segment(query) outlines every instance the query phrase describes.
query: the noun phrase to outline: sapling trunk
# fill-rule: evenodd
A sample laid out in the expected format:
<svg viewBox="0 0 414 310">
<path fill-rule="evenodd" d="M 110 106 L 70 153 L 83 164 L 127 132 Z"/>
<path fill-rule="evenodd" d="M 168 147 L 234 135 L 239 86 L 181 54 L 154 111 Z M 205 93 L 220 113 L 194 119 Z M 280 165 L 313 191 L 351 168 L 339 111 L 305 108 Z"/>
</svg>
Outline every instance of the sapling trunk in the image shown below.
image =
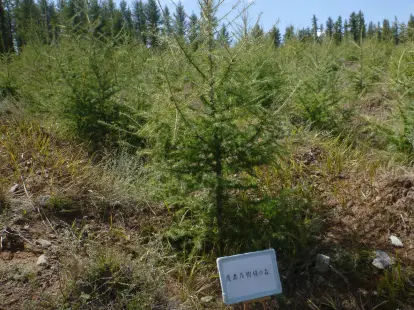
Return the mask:
<svg viewBox="0 0 414 310">
<path fill-rule="evenodd" d="M 214 159 L 215 165 L 214 169 L 215 175 L 215 202 L 218 233 L 218 246 L 220 255 L 222 255 L 224 250 L 223 235 L 222 212 L 223 214 L 223 186 L 222 181 L 223 177 L 222 160 L 222 142 L 219 134 L 215 128 L 214 137 Z M 214 68 L 214 61 L 213 57 L 214 47 L 213 4 L 213 0 L 204 0 L 205 8 L 205 13 L 207 21 L 208 49 L 209 79 L 209 98 L 212 109 L 212 116 L 214 120 L 217 117 L 216 112 L 215 91 L 214 87 L 215 83 Z"/>
</svg>

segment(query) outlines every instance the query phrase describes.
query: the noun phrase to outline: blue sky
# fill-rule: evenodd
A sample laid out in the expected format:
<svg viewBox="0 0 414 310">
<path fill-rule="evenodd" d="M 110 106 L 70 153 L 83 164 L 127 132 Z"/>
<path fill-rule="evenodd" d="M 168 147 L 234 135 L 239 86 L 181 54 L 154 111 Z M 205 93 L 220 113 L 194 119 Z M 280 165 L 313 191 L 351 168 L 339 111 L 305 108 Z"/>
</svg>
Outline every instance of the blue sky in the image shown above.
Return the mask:
<svg viewBox="0 0 414 310">
<path fill-rule="evenodd" d="M 414 12 L 414 0 L 316 0 L 255 0 L 249 12 L 250 16 L 254 22 L 261 13 L 260 23 L 266 31 L 279 20 L 278 26 L 283 31 L 287 25 L 292 24 L 297 28 L 307 27 L 311 25 L 311 18 L 314 13 L 318 19 L 318 24 L 325 23 L 329 15 L 335 20 L 340 15 L 344 18 L 348 18 L 351 12 L 362 10 L 365 15 L 366 22 L 372 21 L 377 22 L 387 18 L 394 22 L 395 15 L 401 21 L 406 22 L 410 14 Z M 198 0 L 182 0 L 188 15 L 194 11 L 198 16 L 199 9 Z M 238 0 L 225 0 L 220 13 L 223 14 L 231 8 Z M 171 5 L 171 9 L 175 8 L 170 0 L 159 0 L 163 5 L 167 4 Z M 246 0 L 248 3 L 253 1 Z"/>
</svg>

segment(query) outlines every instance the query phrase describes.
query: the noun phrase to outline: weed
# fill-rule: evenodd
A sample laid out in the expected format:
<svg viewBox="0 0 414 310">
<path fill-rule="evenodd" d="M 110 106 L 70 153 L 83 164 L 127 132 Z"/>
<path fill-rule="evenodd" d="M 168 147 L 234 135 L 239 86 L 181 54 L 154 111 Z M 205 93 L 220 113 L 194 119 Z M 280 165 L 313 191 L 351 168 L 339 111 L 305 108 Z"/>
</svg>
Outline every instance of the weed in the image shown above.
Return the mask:
<svg viewBox="0 0 414 310">
<path fill-rule="evenodd" d="M 414 300 L 414 289 L 412 285 L 410 278 L 412 274 L 407 269 L 402 266 L 401 262 L 397 260 L 397 263 L 390 268 L 389 270 L 385 270 L 383 275 L 380 280 L 378 284 L 378 288 L 379 294 L 387 300 L 387 307 L 397 307 L 404 306 L 405 301 Z"/>
<path fill-rule="evenodd" d="M 153 278 L 154 274 L 143 266 L 138 265 L 112 251 L 101 251 L 94 254 L 89 261 L 80 266 L 79 274 L 71 274 L 68 289 L 67 299 L 65 307 L 73 307 L 73 309 L 93 309 L 103 307 L 106 309 L 137 309 L 151 309 L 160 300 L 157 300 L 157 291 L 161 285 Z"/>
<path fill-rule="evenodd" d="M 48 209 L 52 212 L 56 212 L 58 213 L 65 212 L 69 212 L 74 209 L 74 202 L 71 198 L 62 196 L 53 196 L 46 202 L 45 207 Z"/>
</svg>

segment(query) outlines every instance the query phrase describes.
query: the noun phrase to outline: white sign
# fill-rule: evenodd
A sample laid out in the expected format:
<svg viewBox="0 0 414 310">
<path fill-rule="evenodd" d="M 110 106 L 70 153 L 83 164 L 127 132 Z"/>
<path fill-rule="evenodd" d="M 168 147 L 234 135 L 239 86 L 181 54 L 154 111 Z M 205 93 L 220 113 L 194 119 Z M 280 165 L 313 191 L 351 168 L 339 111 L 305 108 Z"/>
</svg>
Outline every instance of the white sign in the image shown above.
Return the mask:
<svg viewBox="0 0 414 310">
<path fill-rule="evenodd" d="M 222 290 L 223 298 L 225 304 L 232 304 L 282 293 L 282 288 L 276 260 L 276 255 L 275 250 L 271 249 L 263 251 L 237 255 L 233 256 L 218 258 L 217 262 Z"/>
</svg>

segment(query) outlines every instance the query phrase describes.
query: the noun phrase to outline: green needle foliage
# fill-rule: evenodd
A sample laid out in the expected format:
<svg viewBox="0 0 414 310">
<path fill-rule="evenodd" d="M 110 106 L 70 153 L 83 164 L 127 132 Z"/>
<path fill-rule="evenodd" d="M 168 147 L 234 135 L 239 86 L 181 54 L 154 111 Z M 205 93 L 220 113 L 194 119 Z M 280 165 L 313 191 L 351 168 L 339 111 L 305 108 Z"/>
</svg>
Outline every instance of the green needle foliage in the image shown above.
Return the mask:
<svg viewBox="0 0 414 310">
<path fill-rule="evenodd" d="M 203 0 L 200 24 L 200 36 L 204 39 L 195 52 L 182 44 L 179 38 L 169 43 L 170 49 L 176 51 L 175 60 L 163 58 L 160 75 L 164 82 L 164 96 L 155 102 L 148 125 L 145 130 L 152 145 L 152 158 L 160 168 L 181 185 L 181 190 L 193 198 L 192 205 L 197 204 L 197 197 L 201 198 L 201 210 L 212 232 L 216 233 L 213 240 L 217 240 L 219 252 L 223 253 L 226 238 L 224 226 L 228 224 L 224 215 L 228 209 L 236 207 L 230 203 L 230 193 L 239 190 L 245 191 L 255 186 L 253 168 L 274 161 L 281 148 L 277 142 L 281 132 L 277 114 L 272 112 L 282 104 L 280 90 L 283 84 L 283 76 L 278 67 L 270 61 L 274 49 L 270 41 L 267 50 L 260 54 L 255 49 L 255 42 L 247 39 L 234 49 L 222 48 L 215 38 L 218 28 L 216 17 L 218 7 L 213 0 Z M 185 75 L 184 79 L 176 78 Z"/>
<path fill-rule="evenodd" d="M 301 117 L 314 129 L 339 132 L 343 127 L 343 123 L 347 121 L 347 112 L 342 105 L 344 97 L 344 93 L 339 91 L 341 86 L 341 73 L 342 69 L 339 61 L 333 52 L 335 48 L 330 42 L 326 42 L 323 51 L 318 46 L 314 46 L 305 51 L 304 64 L 306 74 L 302 74 L 302 83 L 297 95 L 298 105 Z"/>
</svg>

